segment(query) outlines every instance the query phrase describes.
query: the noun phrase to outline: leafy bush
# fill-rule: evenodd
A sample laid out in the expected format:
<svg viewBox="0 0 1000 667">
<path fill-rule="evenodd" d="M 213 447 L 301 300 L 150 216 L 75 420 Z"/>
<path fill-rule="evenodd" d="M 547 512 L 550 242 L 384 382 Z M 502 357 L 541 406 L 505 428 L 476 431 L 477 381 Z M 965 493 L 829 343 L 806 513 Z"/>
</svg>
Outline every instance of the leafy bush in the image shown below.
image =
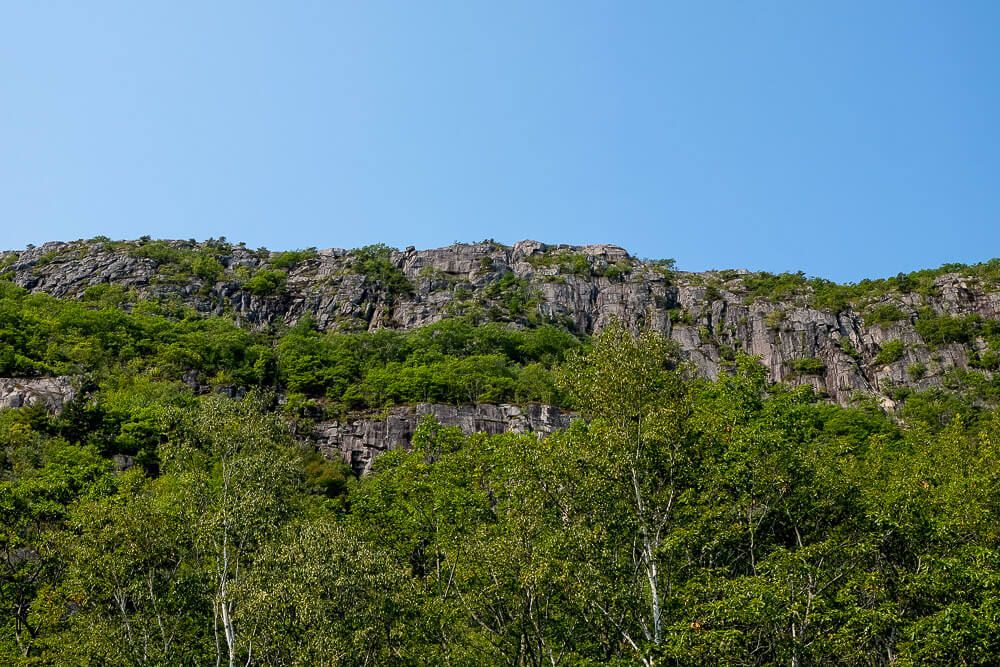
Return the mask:
<svg viewBox="0 0 1000 667">
<path fill-rule="evenodd" d="M 231 252 L 231 246 L 223 239 L 210 239 L 199 245 L 193 241 L 177 244 L 143 238 L 137 243 L 110 243 L 111 249 L 123 249 L 132 257 L 151 259 L 156 265 L 159 279 L 177 283 L 184 282 L 196 277 L 208 283 L 213 283 L 220 279 L 226 270 L 219 258 L 225 254 Z"/>
<path fill-rule="evenodd" d="M 993 371 L 1000 369 L 1000 352 L 992 348 L 983 352 L 977 357 L 972 359 L 971 364 L 975 367 Z"/>
<path fill-rule="evenodd" d="M 258 296 L 271 296 L 279 293 L 284 289 L 287 275 L 284 271 L 263 269 L 256 272 L 244 285 L 245 289 Z"/>
<path fill-rule="evenodd" d="M 41 267 L 53 262 L 60 256 L 60 252 L 57 250 L 53 250 L 43 254 L 37 259 L 35 263 L 35 267 Z"/>
<path fill-rule="evenodd" d="M 800 293 L 806 288 L 808 283 L 804 273 L 800 272 L 775 274 L 763 272 L 749 274 L 742 276 L 742 282 L 746 295 L 747 303 L 762 299 L 773 301 L 780 301 L 787 300 Z"/>
<path fill-rule="evenodd" d="M 538 296 L 526 279 L 517 277 L 514 273 L 507 271 L 497 280 L 490 283 L 483 289 L 483 296 L 489 299 L 498 301 L 501 309 L 491 314 L 491 319 L 497 320 L 504 319 L 526 319 L 530 317 L 532 308 L 536 306 L 538 301 Z"/>
<path fill-rule="evenodd" d="M 851 307 L 854 296 L 854 291 L 851 286 L 840 285 L 824 279 L 814 278 L 808 281 L 812 289 L 812 294 L 808 302 L 810 306 L 816 309 L 839 313 Z"/>
<path fill-rule="evenodd" d="M 611 280 L 617 280 L 628 274 L 632 271 L 632 264 L 627 260 L 621 260 L 615 263 L 607 265 L 602 272 L 603 276 Z"/>
<path fill-rule="evenodd" d="M 761 272 L 743 276 L 742 281 L 748 303 L 760 299 L 778 301 L 795 299 L 816 309 L 838 312 L 898 293 L 903 294 L 915 293 L 930 296 L 936 293 L 935 281 L 946 273 L 956 273 L 977 280 L 988 289 L 994 289 L 1000 286 L 1000 259 L 994 259 L 987 262 L 973 265 L 947 264 L 935 269 L 922 270 L 885 279 L 865 280 L 852 284 L 840 284 L 820 278 L 808 278 L 802 272 L 776 274 Z M 885 324 L 904 319 L 907 314 L 887 309 L 876 313 L 870 322 Z"/>
<path fill-rule="evenodd" d="M 128 254 L 133 257 L 150 259 L 159 264 L 179 264 L 186 254 L 182 249 L 175 247 L 164 241 L 148 241 L 150 242 L 140 243 L 129 247 Z"/>
<path fill-rule="evenodd" d="M 300 264 L 319 256 L 315 248 L 308 249 L 280 252 L 272 254 L 267 262 L 275 269 L 290 270 Z"/>
<path fill-rule="evenodd" d="M 872 307 L 864 316 L 865 323 L 871 325 L 873 324 L 882 325 L 892 324 L 899 321 L 907 319 L 907 314 L 900 309 L 896 304 L 890 303 L 881 303 Z"/>
<path fill-rule="evenodd" d="M 408 332 L 385 330 L 361 334 L 319 333 L 304 319 L 279 340 L 278 351 L 282 380 L 292 391 L 311 396 L 327 397 L 352 409 L 418 402 L 462 402 L 559 399 L 549 375 L 551 367 L 563 359 L 567 351 L 579 346 L 579 340 L 564 330 L 550 325 L 524 330 L 512 329 L 498 322 L 476 326 L 469 318 L 452 318 Z"/>
<path fill-rule="evenodd" d="M 371 333 L 318 333 L 308 317 L 276 337 L 251 333 L 220 317 L 202 317 L 188 310 L 170 314 L 153 302 L 139 301 L 130 314 L 120 307 L 132 298 L 119 287 L 104 285 L 91 287 L 83 301 L 61 300 L 44 295 L 33 295 L 7 282 L 0 285 L 0 375 L 17 376 L 81 373 L 114 374 L 123 370 L 161 380 L 181 380 L 194 371 L 202 383 L 243 387 L 276 385 L 311 399 L 325 399 L 342 406 L 357 409 L 423 401 L 462 402 L 485 400 L 559 400 L 549 373 L 568 351 L 581 345 L 579 340 L 563 328 L 549 325 L 520 330 L 497 322 L 477 325 L 473 318 L 454 318 L 408 332 L 382 330 Z M 263 270 L 254 276 L 269 294 L 281 284 L 283 273 L 268 280 Z"/>
<path fill-rule="evenodd" d="M 191 272 L 196 276 L 206 281 L 211 282 L 217 281 L 224 272 L 224 268 L 217 258 L 209 255 L 199 254 L 190 259 L 190 264 Z"/>
<path fill-rule="evenodd" d="M 838 347 L 847 355 L 855 359 L 860 359 L 861 355 L 849 337 L 843 336 L 837 340 Z"/>
<path fill-rule="evenodd" d="M 812 357 L 792 359 L 789 366 L 795 373 L 803 375 L 822 375 L 826 370 L 826 364 L 820 359 Z"/>
<path fill-rule="evenodd" d="M 921 312 L 915 323 L 915 327 L 918 333 L 928 345 L 937 346 L 952 343 L 967 343 L 975 338 L 981 319 L 978 315 L 956 316 L 945 314 L 936 314 L 928 309 Z"/>
<path fill-rule="evenodd" d="M 585 277 L 591 275 L 591 264 L 588 256 L 582 253 L 570 253 L 560 257 L 560 267 L 565 272 Z"/>
<path fill-rule="evenodd" d="M 875 363 L 883 365 L 893 363 L 902 359 L 905 350 L 905 346 L 903 342 L 899 340 L 892 340 L 884 342 L 875 358 Z"/>
<path fill-rule="evenodd" d="M 590 259 L 585 253 L 573 252 L 566 250 L 554 250 L 531 255 L 526 258 L 527 262 L 535 267 L 558 267 L 560 272 L 586 277 L 592 275 L 592 267 Z"/>
<path fill-rule="evenodd" d="M 672 277 L 677 270 L 676 265 L 676 260 L 672 258 L 666 258 L 664 259 L 647 259 L 643 260 L 644 264 L 652 268 L 667 277 Z"/>
<path fill-rule="evenodd" d="M 350 268 L 356 273 L 365 277 L 366 282 L 378 285 L 387 291 L 389 295 L 394 296 L 411 293 L 413 286 L 403 272 L 391 262 L 392 249 L 383 244 L 375 244 L 352 250 Z"/>
<path fill-rule="evenodd" d="M 138 302 L 130 313 L 119 305 L 131 298 L 116 286 L 94 286 L 86 292 L 83 301 L 62 300 L 41 294 L 33 295 L 12 285 L 0 283 L 0 362 L 4 367 L 1 372 L 11 375 L 109 373 L 125 366 L 133 373 L 144 372 L 156 377 L 178 379 L 187 371 L 196 370 L 210 376 L 224 370 L 232 374 L 236 382 L 246 385 L 266 381 L 268 348 L 258 337 L 223 318 L 202 318 L 190 311 L 168 314 L 153 302 Z"/>
</svg>

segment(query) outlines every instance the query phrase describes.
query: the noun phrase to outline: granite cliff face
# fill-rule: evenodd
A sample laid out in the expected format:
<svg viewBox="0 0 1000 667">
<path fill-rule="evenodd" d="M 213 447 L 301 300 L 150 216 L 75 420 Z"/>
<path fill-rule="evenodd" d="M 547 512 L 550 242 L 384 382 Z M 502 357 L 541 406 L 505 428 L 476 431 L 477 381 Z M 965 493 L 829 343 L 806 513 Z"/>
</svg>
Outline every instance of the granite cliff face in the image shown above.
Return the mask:
<svg viewBox="0 0 1000 667">
<path fill-rule="evenodd" d="M 894 291 L 830 310 L 811 306 L 809 290 L 776 298 L 752 298 L 744 282 L 753 275 L 742 271 L 678 273 L 661 263 L 639 260 L 613 245 L 565 246 L 523 241 L 508 247 L 493 242 L 458 244 L 434 250 L 382 250 L 385 267 L 379 275 L 360 265 L 359 252 L 334 249 L 307 252 L 295 257 L 220 242 L 115 242 L 95 240 L 49 244 L 0 257 L 3 274 L 22 287 L 62 297 L 84 297 L 103 284 L 123 288 L 126 300 L 149 298 L 180 302 L 207 314 L 229 315 L 249 328 L 291 323 L 310 315 L 321 329 L 364 330 L 419 327 L 459 313 L 525 325 L 543 321 L 558 322 L 580 333 L 595 333 L 615 317 L 634 329 L 649 327 L 673 338 L 702 374 L 713 378 L 737 350 L 760 356 L 773 380 L 812 385 L 836 401 L 846 402 L 857 392 L 874 395 L 891 407 L 891 393 L 900 386 L 932 387 L 956 369 L 965 369 L 985 347 L 984 341 L 931 343 L 920 336 L 915 325 L 920 312 L 1000 318 L 1000 290 L 961 273 L 943 273 L 935 278 L 933 289 L 919 294 Z M 261 290 L 253 278 L 268 272 L 280 276 L 280 283 Z M 864 311 L 888 305 L 898 314 L 889 320 L 873 318 Z M 888 342 L 903 347 L 898 355 L 878 355 Z"/>
<path fill-rule="evenodd" d="M 441 425 L 457 427 L 467 434 L 534 433 L 545 435 L 569 426 L 572 415 L 555 407 L 540 405 L 519 406 L 504 404 L 499 405 L 483 404 L 456 406 L 433 404 L 421 404 L 394 408 L 382 416 L 357 417 L 340 422 L 330 421 L 317 424 L 311 436 L 321 451 L 330 458 L 342 457 L 358 475 L 367 473 L 375 456 L 389 449 L 409 448 L 418 420 L 425 415 L 432 415 Z"/>
</svg>

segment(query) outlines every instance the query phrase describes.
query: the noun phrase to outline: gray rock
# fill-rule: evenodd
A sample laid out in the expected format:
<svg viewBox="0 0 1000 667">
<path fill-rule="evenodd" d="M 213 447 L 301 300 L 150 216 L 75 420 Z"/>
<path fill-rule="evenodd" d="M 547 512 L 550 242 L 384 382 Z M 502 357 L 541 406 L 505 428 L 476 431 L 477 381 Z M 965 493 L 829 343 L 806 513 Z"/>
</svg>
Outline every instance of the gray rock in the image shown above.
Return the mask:
<svg viewBox="0 0 1000 667">
<path fill-rule="evenodd" d="M 386 415 L 377 417 L 359 417 L 342 422 L 334 421 L 317 423 L 312 436 L 319 449 L 329 458 L 342 458 L 359 474 L 367 473 L 376 455 L 391 449 L 409 448 L 419 419 L 424 415 L 432 415 L 441 425 L 458 427 L 465 433 L 529 433 L 548 434 L 568 426 L 572 418 L 571 414 L 551 406 L 532 404 L 526 406 L 481 404 L 457 406 L 437 404 L 419 404 L 421 405 L 392 408 Z"/>
<path fill-rule="evenodd" d="M 413 285 L 412 291 L 398 295 L 352 269 L 350 251 L 328 248 L 290 270 L 284 292 L 269 296 L 253 295 L 243 288 L 238 276 L 267 267 L 271 255 L 238 247 L 216 249 L 201 245 L 200 250 L 214 252 L 226 269 L 223 278 L 208 286 L 195 277 L 180 281 L 152 259 L 137 257 L 137 245 L 81 241 L 51 244 L 4 256 L 7 276 L 25 288 L 62 297 L 81 297 L 90 286 L 106 283 L 129 289 L 135 298 L 178 298 L 204 313 L 231 313 L 240 325 L 258 329 L 277 323 L 291 324 L 308 315 L 324 330 L 373 330 L 384 327 L 408 329 L 434 323 L 450 315 L 477 312 L 524 327 L 531 321 L 553 321 L 590 335 L 617 319 L 634 330 L 647 327 L 672 337 L 702 375 L 715 378 L 736 350 L 760 356 L 772 380 L 810 385 L 842 404 L 858 393 L 874 395 L 884 403 L 895 386 L 932 387 L 954 369 L 966 369 L 982 341 L 933 349 L 920 337 L 912 322 L 920 310 L 993 319 L 1000 317 L 1000 292 L 967 276 L 946 273 L 938 278 L 932 295 L 895 293 L 886 298 L 910 316 L 890 326 L 866 324 L 861 314 L 849 309 L 836 313 L 808 308 L 803 298 L 749 303 L 740 282 L 745 271 L 718 272 L 665 274 L 655 264 L 639 261 L 615 245 L 568 246 L 521 241 L 509 247 L 491 242 L 392 252 L 391 261 Z M 512 275 L 530 304 L 523 312 L 510 312 L 510 295 L 497 288 L 505 275 Z M 896 339 L 906 344 L 904 358 L 886 366 L 874 362 L 882 345 Z M 804 375 L 793 370 L 797 359 L 818 358 L 826 368 L 818 375 Z M 558 261 L 560 255 L 584 256 L 587 270 L 581 271 L 578 263 L 568 268 Z M 166 243 L 181 251 L 197 247 L 186 241 Z M 909 371 L 922 365 L 927 370 L 923 377 Z"/>
<path fill-rule="evenodd" d="M 0 409 L 27 407 L 37 405 L 41 405 L 52 411 L 60 411 L 76 394 L 69 377 L 49 377 L 47 378 L 0 378 Z"/>
</svg>

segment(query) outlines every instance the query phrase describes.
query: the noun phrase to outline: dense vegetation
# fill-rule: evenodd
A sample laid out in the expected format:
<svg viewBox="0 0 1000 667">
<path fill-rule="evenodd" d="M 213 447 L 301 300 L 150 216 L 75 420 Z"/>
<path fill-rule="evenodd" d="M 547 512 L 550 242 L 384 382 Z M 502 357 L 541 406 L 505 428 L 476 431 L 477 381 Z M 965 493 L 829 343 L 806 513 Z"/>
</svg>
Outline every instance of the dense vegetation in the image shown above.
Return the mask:
<svg viewBox="0 0 1000 667">
<path fill-rule="evenodd" d="M 64 300 L 29 292 L 0 280 L 0 376 L 85 374 L 99 381 L 123 373 L 167 382 L 195 377 L 201 384 L 222 387 L 287 389 L 296 406 L 306 401 L 335 414 L 346 409 L 363 409 L 423 401 L 464 402 L 513 400 L 560 403 L 549 369 L 581 342 L 563 329 L 549 325 L 520 330 L 501 323 L 478 323 L 470 317 L 451 318 L 411 332 L 384 330 L 372 333 L 320 333 L 308 317 L 289 328 L 253 334 L 224 318 L 203 316 L 182 306 L 140 300 L 129 312 L 122 307 L 129 297 L 122 288 L 105 285 L 89 288 L 82 301 Z"/>
<path fill-rule="evenodd" d="M 3 330 L 15 357 L 58 369 L 97 359 L 97 388 L 56 416 L 34 408 L 0 411 L 0 663 L 25 665 L 136 664 L 542 665 L 993 664 L 1000 653 L 1000 412 L 925 396 L 901 425 L 870 404 L 842 408 L 817 400 L 809 389 L 769 385 L 756 360 L 737 356 L 732 371 L 714 382 L 695 379 L 666 339 L 610 327 L 585 348 L 559 334 L 473 327 L 459 321 L 412 333 L 342 340 L 301 325 L 277 339 L 277 349 L 257 371 L 256 337 L 154 314 L 127 314 L 41 299 L 42 307 Z M 320 355 L 302 367 L 351 366 L 352 360 L 392 359 L 398 376 L 426 349 L 429 361 L 497 353 L 511 364 L 551 364 L 557 391 L 586 418 L 550 437 L 464 435 L 428 420 L 420 424 L 412 452 L 393 451 L 377 459 L 373 474 L 357 480 L 292 439 L 273 395 L 264 387 L 236 400 L 215 392 L 199 396 L 170 377 L 159 349 L 187 337 L 238 340 L 221 348 L 253 379 L 305 377 L 286 361 Z M 94 341 L 83 358 L 58 352 L 69 345 L 24 346 L 10 332 L 45 341 L 45 313 L 79 322 L 59 334 Z M 147 452 L 147 465 L 118 472 L 106 454 L 128 446 Z M 339 377 L 319 377 L 297 389 L 342 395 Z M 206 344 L 204 372 L 227 371 L 218 345 Z"/>
<path fill-rule="evenodd" d="M 948 273 L 957 273 L 986 288 L 994 288 L 1000 285 L 1000 257 L 983 263 L 971 264 L 950 263 L 934 269 L 920 270 L 883 279 L 866 279 L 856 283 L 843 284 L 820 278 L 807 276 L 802 272 L 777 274 L 766 272 L 742 273 L 731 270 L 712 272 L 706 278 L 696 277 L 696 280 L 707 283 L 710 289 L 724 287 L 743 294 L 746 300 L 795 301 L 817 309 L 839 312 L 851 306 L 864 312 L 866 321 L 873 323 L 887 323 L 905 319 L 908 315 L 896 305 L 882 300 L 912 294 L 933 297 L 936 293 L 935 280 Z"/>
<path fill-rule="evenodd" d="M 842 408 L 820 400 L 808 387 L 771 386 L 757 361 L 727 347 L 719 380 L 696 379 L 669 341 L 649 332 L 637 338 L 614 325 L 592 340 L 538 318 L 536 288 L 511 272 L 498 273 L 477 295 L 454 293 L 461 314 L 413 331 L 323 332 L 307 317 L 292 326 L 249 331 L 225 317 L 206 316 L 173 296 L 147 300 L 112 284 L 91 287 L 76 301 L 35 294 L 0 279 L 0 377 L 72 376 L 80 391 L 59 414 L 36 407 L 0 411 L 0 665 L 136 664 L 537 665 L 996 664 L 1000 649 L 1000 399 L 1000 324 L 986 317 L 937 313 L 903 297 L 932 293 L 935 277 L 956 268 L 987 285 L 1000 281 L 1000 261 L 847 285 L 787 274 L 719 272 L 706 278 L 708 301 L 720 291 L 861 312 L 867 324 L 889 328 L 908 319 L 922 340 L 887 338 L 869 359 L 876 367 L 913 359 L 914 346 L 966 345 L 971 370 L 957 367 L 933 379 L 934 388 L 888 387 L 899 408 L 888 416 L 868 398 Z M 294 438 L 313 420 L 419 402 L 501 402 L 545 402 L 575 409 L 582 419 L 550 437 L 466 435 L 425 419 L 416 432 L 413 451 L 384 453 L 364 479 Z M 156 282 L 196 287 L 233 280 L 257 299 L 279 298 L 316 251 L 254 252 L 261 263 L 252 271 L 228 262 L 229 243 L 177 244 L 100 242 L 157 264 Z M 354 251 L 343 267 L 355 280 L 401 300 L 415 288 L 379 244 Z M 581 253 L 557 249 L 530 260 L 552 282 L 567 274 L 623 280 L 638 266 L 628 260 L 597 271 Z M 827 371 L 824 358 L 791 358 L 787 370 L 804 382 Z M 904 369 L 916 384 L 929 370 L 916 360 Z M 780 330 L 785 309 L 770 312 L 766 326 Z M 862 358 L 849 338 L 837 342 L 847 356 Z M 674 281 L 676 268 L 666 260 L 655 268 Z M 694 325 L 690 312 L 677 310 L 677 322 Z M 421 279 L 450 281 L 429 271 Z"/>
</svg>

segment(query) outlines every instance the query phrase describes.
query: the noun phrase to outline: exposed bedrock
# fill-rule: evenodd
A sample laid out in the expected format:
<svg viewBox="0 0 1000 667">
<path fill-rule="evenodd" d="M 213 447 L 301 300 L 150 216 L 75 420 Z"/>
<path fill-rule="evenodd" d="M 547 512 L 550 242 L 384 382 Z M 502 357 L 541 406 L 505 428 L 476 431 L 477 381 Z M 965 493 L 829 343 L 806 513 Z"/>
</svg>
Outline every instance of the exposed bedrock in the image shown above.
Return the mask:
<svg viewBox="0 0 1000 667">
<path fill-rule="evenodd" d="M 952 369 L 966 369 L 985 345 L 983 341 L 932 345 L 922 339 L 914 325 L 919 312 L 1000 318 L 1000 292 L 958 272 L 938 276 L 931 291 L 920 294 L 895 292 L 877 297 L 901 311 L 902 318 L 888 323 L 869 322 L 850 306 L 835 312 L 808 307 L 809 298 L 751 300 L 741 281 L 746 271 L 691 273 L 666 271 L 660 263 L 638 260 L 619 247 L 608 245 L 571 246 L 522 241 L 508 247 L 492 242 L 457 244 L 440 249 L 390 251 L 388 261 L 408 281 L 409 289 L 393 289 L 358 271 L 351 250 L 322 249 L 289 268 L 283 288 L 272 294 L 255 293 L 245 286 L 246 277 L 270 266 L 276 254 L 228 245 L 220 248 L 180 241 L 166 242 L 177 251 L 211 253 L 224 270 L 210 283 L 194 275 L 178 275 L 177 268 L 137 253 L 138 244 L 82 241 L 49 244 L 7 255 L 5 274 L 22 287 L 63 297 L 79 297 L 96 284 L 120 285 L 135 298 L 176 298 L 205 313 L 233 316 L 244 327 L 296 322 L 308 314 L 322 330 L 410 329 L 465 312 L 522 326 L 535 322 L 555 322 L 589 335 L 616 318 L 633 329 L 650 328 L 671 336 L 702 374 L 715 378 L 727 358 L 740 351 L 760 356 L 772 380 L 810 385 L 843 404 L 857 392 L 874 395 L 886 404 L 895 386 L 937 387 Z M 887 341 L 903 342 L 903 353 L 896 359 L 876 359 Z"/>
<path fill-rule="evenodd" d="M 432 415 L 441 425 L 458 427 L 465 433 L 534 433 L 545 435 L 568 426 L 573 415 L 555 407 L 534 404 L 525 406 L 481 404 L 457 406 L 434 404 L 419 405 L 393 408 L 383 415 L 348 419 L 342 422 L 332 421 L 317 424 L 312 435 L 320 450 L 329 458 L 341 457 L 359 474 L 367 473 L 374 458 L 379 454 L 390 449 L 409 448 L 419 419 L 424 415 Z"/>
</svg>

